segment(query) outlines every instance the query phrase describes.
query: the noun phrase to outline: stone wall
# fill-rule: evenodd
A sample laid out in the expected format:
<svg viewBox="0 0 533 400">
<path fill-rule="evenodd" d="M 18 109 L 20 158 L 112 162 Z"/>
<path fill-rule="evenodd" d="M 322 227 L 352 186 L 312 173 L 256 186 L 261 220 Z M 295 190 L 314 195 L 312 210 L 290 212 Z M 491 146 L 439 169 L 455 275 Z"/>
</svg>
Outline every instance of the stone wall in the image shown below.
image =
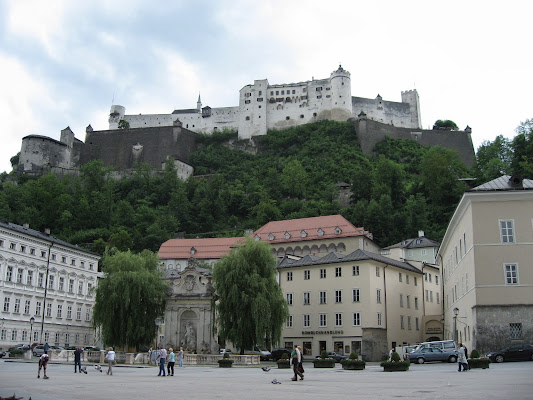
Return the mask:
<svg viewBox="0 0 533 400">
<path fill-rule="evenodd" d="M 361 351 L 367 361 L 380 361 L 386 359 L 388 355 L 387 333 L 387 329 L 367 328 L 363 328 L 362 343 L 362 349 Z"/>
<path fill-rule="evenodd" d="M 533 305 L 510 305 L 476 306 L 473 310 L 475 325 L 473 329 L 473 348 L 477 349 L 481 354 L 501 349 L 514 343 L 524 343 L 529 344 L 533 343 Z M 522 334 L 520 339 L 511 339 L 510 324 L 515 324 L 522 323 Z"/>
</svg>

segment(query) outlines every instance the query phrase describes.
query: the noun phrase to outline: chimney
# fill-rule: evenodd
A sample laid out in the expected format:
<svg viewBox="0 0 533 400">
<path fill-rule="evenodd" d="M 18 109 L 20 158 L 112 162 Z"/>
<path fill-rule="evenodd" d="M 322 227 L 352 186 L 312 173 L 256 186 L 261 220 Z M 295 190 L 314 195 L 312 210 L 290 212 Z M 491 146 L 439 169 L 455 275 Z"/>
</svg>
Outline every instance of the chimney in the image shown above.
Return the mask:
<svg viewBox="0 0 533 400">
<path fill-rule="evenodd" d="M 424 231 L 423 230 L 419 230 L 418 233 L 419 237 L 424 237 Z"/>
<path fill-rule="evenodd" d="M 49 236 L 50 236 L 51 233 L 50 228 L 45 228 L 44 231 L 45 234 Z"/>
<path fill-rule="evenodd" d="M 28 224 L 27 222 L 23 224 L 23 227 L 26 229 L 30 228 L 29 227 L 29 222 Z"/>
</svg>

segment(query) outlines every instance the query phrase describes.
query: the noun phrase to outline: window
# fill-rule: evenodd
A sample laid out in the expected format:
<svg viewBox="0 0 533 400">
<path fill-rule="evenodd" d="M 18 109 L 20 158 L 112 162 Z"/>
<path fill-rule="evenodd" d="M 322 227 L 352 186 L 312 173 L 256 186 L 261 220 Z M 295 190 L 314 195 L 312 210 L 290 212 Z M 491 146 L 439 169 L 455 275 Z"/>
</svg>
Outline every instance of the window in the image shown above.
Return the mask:
<svg viewBox="0 0 533 400">
<path fill-rule="evenodd" d="M 57 257 L 57 255 L 56 254 L 52 254 L 51 257 L 52 260 L 55 261 Z"/>
<path fill-rule="evenodd" d="M 505 267 L 505 281 L 507 285 L 516 285 L 519 283 L 518 278 L 518 266 L 515 264 L 506 264 Z"/>
<path fill-rule="evenodd" d="M 90 321 L 91 319 L 91 308 L 87 308 L 86 313 L 85 321 L 86 319 L 86 321 Z"/>
<path fill-rule="evenodd" d="M 359 266 L 357 265 L 352 267 L 352 275 L 355 276 L 359 276 Z"/>
<path fill-rule="evenodd" d="M 90 271 L 91 270 L 94 270 L 94 264 L 91 263 L 89 266 Z"/>
<path fill-rule="evenodd" d="M 62 318 L 62 304 L 58 304 L 57 307 L 57 318 Z"/>
<path fill-rule="evenodd" d="M 83 295 L 83 288 L 84 282 L 82 281 L 80 281 L 78 287 L 78 293 L 79 295 Z"/>
<path fill-rule="evenodd" d="M 48 289 L 53 289 L 54 287 L 54 275 L 50 275 L 49 277 L 48 284 Z"/>
<path fill-rule="evenodd" d="M 62 256 L 61 259 L 62 263 L 66 263 L 66 256 Z"/>
<path fill-rule="evenodd" d="M 352 301 L 355 302 L 360 302 L 360 289 L 352 289 Z"/>
<path fill-rule="evenodd" d="M 341 267 L 336 267 L 335 270 L 335 275 L 336 277 L 340 277 L 342 276 L 342 272 Z"/>
<path fill-rule="evenodd" d="M 500 220 L 500 224 L 501 238 L 502 243 L 514 243 L 515 239 L 514 238 L 514 221 L 512 220 Z"/>
<path fill-rule="evenodd" d="M 361 324 L 360 314 L 359 312 L 355 312 L 354 314 L 353 312 L 353 325 L 356 326 L 360 326 Z"/>
<path fill-rule="evenodd" d="M 302 230 L 300 234 L 301 237 L 304 238 L 308 236 L 307 232 L 304 230 Z"/>
<path fill-rule="evenodd" d="M 404 316 L 402 315 L 400 315 L 400 325 L 401 329 L 405 329 L 404 322 Z"/>
<path fill-rule="evenodd" d="M 41 251 L 41 257 L 44 258 L 46 257 L 46 251 Z"/>
<path fill-rule="evenodd" d="M 9 297 L 5 297 L 4 299 L 4 303 L 3 310 L 5 312 L 9 312 L 10 304 L 10 299 Z"/>
<path fill-rule="evenodd" d="M 522 323 L 511 323 L 509 324 L 510 332 L 510 338 L 513 339 L 521 339 L 522 337 Z"/>
<path fill-rule="evenodd" d="M 47 317 L 51 317 L 52 315 L 52 305 L 50 302 L 48 305 L 47 303 L 46 311 L 46 315 Z"/>
<path fill-rule="evenodd" d="M 321 279 L 325 279 L 326 277 L 326 269 L 320 269 L 320 277 Z"/>
<path fill-rule="evenodd" d="M 377 324 L 378 326 L 382 326 L 382 313 L 378 312 L 377 315 Z"/>
<path fill-rule="evenodd" d="M 38 287 L 43 288 L 44 286 L 44 273 L 39 273 L 38 278 Z"/>
<path fill-rule="evenodd" d="M 29 300 L 27 300 L 25 301 L 24 314 L 29 315 L 30 313 L 31 301 Z"/>
<path fill-rule="evenodd" d="M 17 339 L 17 331 L 18 330 L 14 329 L 12 331 L 11 339 L 12 341 L 16 341 Z"/>
<path fill-rule="evenodd" d="M 320 291 L 319 296 L 319 300 L 320 304 L 327 304 L 327 292 L 325 291 Z"/>
<path fill-rule="evenodd" d="M 292 281 L 293 279 L 293 273 L 291 272 L 287 272 L 287 281 Z"/>
<path fill-rule="evenodd" d="M 406 304 L 407 308 L 410 308 L 410 295 L 407 295 L 406 298 Z"/>
<path fill-rule="evenodd" d="M 10 243 L 10 249 L 12 250 L 16 250 L 16 244 L 14 243 Z"/>
<path fill-rule="evenodd" d="M 303 295 L 303 301 L 304 305 L 310 305 L 310 292 L 304 292 Z"/>
<path fill-rule="evenodd" d="M 335 326 L 342 326 L 342 313 L 336 313 L 335 316 Z"/>
<path fill-rule="evenodd" d="M 419 329 L 419 318 L 417 317 L 415 317 L 415 327 L 418 332 Z"/>
<path fill-rule="evenodd" d="M 377 289 L 376 293 L 376 297 L 377 303 L 381 303 L 381 289 Z"/>
<path fill-rule="evenodd" d="M 64 277 L 60 277 L 59 279 L 59 283 L 58 290 L 60 291 L 64 291 Z"/>
<path fill-rule="evenodd" d="M 26 282 L 28 286 L 31 286 L 32 285 L 33 277 L 33 271 L 28 271 L 27 274 L 27 282 Z"/>
<path fill-rule="evenodd" d="M 80 264 L 82 268 L 85 268 L 85 262 L 83 261 L 81 261 Z"/>
<path fill-rule="evenodd" d="M 71 259 L 71 265 L 74 266 L 76 265 L 76 260 L 75 259 Z"/>
<path fill-rule="evenodd" d="M 0 335 L 0 340 L 4 341 L 7 340 L 7 331 L 6 329 L 2 329 Z"/>
<path fill-rule="evenodd" d="M 376 276 L 379 277 L 380 277 L 380 271 L 379 267 L 376 266 Z"/>
<path fill-rule="evenodd" d="M 438 292 L 436 292 L 436 303 L 439 304 L 440 304 L 440 297 Z"/>
<path fill-rule="evenodd" d="M 433 291 L 430 291 L 430 302 L 433 303 Z"/>
<path fill-rule="evenodd" d="M 414 301 L 415 310 L 418 310 L 418 297 L 416 297 L 415 296 Z"/>
<path fill-rule="evenodd" d="M 77 308 L 76 316 L 76 320 L 81 320 L 82 308 L 80 307 Z"/>
<path fill-rule="evenodd" d="M 26 251 L 26 246 L 22 245 L 20 247 L 20 252 L 21 252 L 25 253 Z"/>
<path fill-rule="evenodd" d="M 12 280 L 13 271 L 13 267 L 12 266 L 8 266 L 6 272 L 6 282 L 11 282 Z"/>
<path fill-rule="evenodd" d="M 320 314 L 319 317 L 319 327 L 326 327 L 327 325 L 327 314 Z"/>
<path fill-rule="evenodd" d="M 17 272 L 17 283 L 20 283 L 20 285 L 23 281 L 23 276 L 24 270 L 20 268 L 19 268 Z"/>
<path fill-rule="evenodd" d="M 319 236 L 323 236 L 324 234 L 324 232 L 320 227 L 317 232 L 318 237 Z"/>
<path fill-rule="evenodd" d="M 428 274 L 426 273 L 424 273 L 424 279 L 427 283 L 428 279 Z"/>
<path fill-rule="evenodd" d="M 60 339 L 60 335 L 57 331 L 55 334 L 55 342 L 58 346 Z"/>
<path fill-rule="evenodd" d="M 91 283 L 88 283 L 87 290 L 87 294 L 88 296 L 92 296 L 92 289 L 93 287 Z"/>
<path fill-rule="evenodd" d="M 399 276 L 399 282 L 402 282 L 402 274 L 400 271 Z"/>
<path fill-rule="evenodd" d="M 67 319 L 72 319 L 72 307 L 73 306 L 69 305 L 67 307 Z"/>
<path fill-rule="evenodd" d="M 74 279 L 70 279 L 69 282 L 69 293 L 73 293 L 74 291 L 73 292 L 74 283 Z"/>
<path fill-rule="evenodd" d="M 290 239 L 291 235 L 289 234 L 291 233 L 285 232 L 284 237 L 286 239 Z"/>
<path fill-rule="evenodd" d="M 437 284 L 439 284 L 439 279 L 438 275 L 435 275 L 435 284 L 439 285 Z"/>
<path fill-rule="evenodd" d="M 414 285 L 417 286 L 417 277 L 414 277 Z"/>
<path fill-rule="evenodd" d="M 402 307 L 404 306 L 403 299 L 403 294 L 400 294 L 400 307 L 404 308 Z"/>
<path fill-rule="evenodd" d="M 35 314 L 36 316 L 40 316 L 41 314 L 41 302 L 39 301 L 36 302 L 36 307 Z"/>
<path fill-rule="evenodd" d="M 22 333 L 22 339 L 21 337 L 22 342 L 27 342 L 28 340 L 28 332 L 25 330 L 23 330 Z"/>
<path fill-rule="evenodd" d="M 287 293 L 286 295 L 287 303 L 288 305 L 292 305 L 293 303 L 293 294 L 291 293 Z"/>
<path fill-rule="evenodd" d="M 303 317 L 303 327 L 306 328 L 310 327 L 310 315 L 308 314 L 304 314 Z"/>
<path fill-rule="evenodd" d="M 406 284 L 409 284 L 409 275 L 406 274 L 405 279 L 406 277 Z"/>
<path fill-rule="evenodd" d="M 342 290 L 336 290 L 335 293 L 335 303 L 342 303 Z"/>
<path fill-rule="evenodd" d="M 14 313 L 20 313 L 20 306 L 21 302 L 19 298 L 16 298 L 14 304 Z"/>
<path fill-rule="evenodd" d="M 304 270 L 304 280 L 309 280 L 310 278 L 310 270 Z"/>
</svg>

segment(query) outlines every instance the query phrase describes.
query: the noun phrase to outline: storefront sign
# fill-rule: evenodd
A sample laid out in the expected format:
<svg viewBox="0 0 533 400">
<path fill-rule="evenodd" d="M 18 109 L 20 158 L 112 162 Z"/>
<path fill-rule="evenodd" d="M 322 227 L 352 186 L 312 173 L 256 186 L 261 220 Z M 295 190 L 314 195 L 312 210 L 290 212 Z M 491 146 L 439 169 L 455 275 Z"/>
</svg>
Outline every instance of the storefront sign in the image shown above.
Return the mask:
<svg viewBox="0 0 533 400">
<path fill-rule="evenodd" d="M 302 331 L 302 334 L 305 335 L 310 335 L 327 334 L 343 334 L 343 330 L 336 330 L 328 331 L 330 330 L 326 330 L 324 331 Z"/>
</svg>

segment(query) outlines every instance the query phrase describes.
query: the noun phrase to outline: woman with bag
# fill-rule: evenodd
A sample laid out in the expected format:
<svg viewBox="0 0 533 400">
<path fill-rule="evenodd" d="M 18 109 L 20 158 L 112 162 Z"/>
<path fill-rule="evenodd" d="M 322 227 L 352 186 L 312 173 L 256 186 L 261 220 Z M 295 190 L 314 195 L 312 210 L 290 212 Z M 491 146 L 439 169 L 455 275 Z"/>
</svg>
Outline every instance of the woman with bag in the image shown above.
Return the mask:
<svg viewBox="0 0 533 400">
<path fill-rule="evenodd" d="M 304 376 L 302 372 L 301 373 L 299 369 L 301 366 L 301 353 L 299 350 L 297 345 L 294 345 L 294 349 L 291 354 L 291 363 L 293 367 L 294 377 L 290 380 L 295 381 L 297 381 L 297 377 L 300 376 L 300 380 L 304 380 Z"/>
</svg>

